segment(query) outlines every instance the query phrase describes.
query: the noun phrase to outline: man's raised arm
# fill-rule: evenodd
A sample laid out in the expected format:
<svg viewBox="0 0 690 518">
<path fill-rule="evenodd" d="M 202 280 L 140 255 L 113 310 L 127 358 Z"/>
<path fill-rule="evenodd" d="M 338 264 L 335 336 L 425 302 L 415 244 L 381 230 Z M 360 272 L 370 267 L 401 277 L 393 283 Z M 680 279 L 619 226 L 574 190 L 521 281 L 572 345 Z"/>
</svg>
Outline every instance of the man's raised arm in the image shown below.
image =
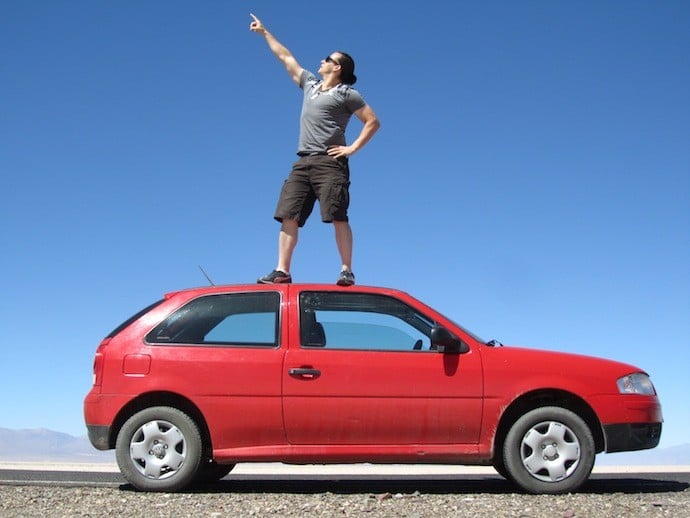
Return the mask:
<svg viewBox="0 0 690 518">
<path fill-rule="evenodd" d="M 253 20 L 250 25 L 250 30 L 259 34 L 263 35 L 270 49 L 274 54 L 285 66 L 288 73 L 295 83 L 299 85 L 301 74 L 303 69 L 289 50 L 282 44 L 267 30 L 263 24 L 255 15 L 250 13 Z"/>
</svg>

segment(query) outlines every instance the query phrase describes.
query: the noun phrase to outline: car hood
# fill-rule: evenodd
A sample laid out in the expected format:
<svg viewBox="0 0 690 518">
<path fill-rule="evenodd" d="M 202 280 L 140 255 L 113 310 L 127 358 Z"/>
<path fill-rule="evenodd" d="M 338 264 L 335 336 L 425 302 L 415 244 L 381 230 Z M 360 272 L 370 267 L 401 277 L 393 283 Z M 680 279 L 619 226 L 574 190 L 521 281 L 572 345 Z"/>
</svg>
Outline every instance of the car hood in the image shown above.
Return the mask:
<svg viewBox="0 0 690 518">
<path fill-rule="evenodd" d="M 598 393 L 618 393 L 617 381 L 620 377 L 637 372 L 646 373 L 643 369 L 627 363 L 597 357 L 578 354 L 510 346 L 501 347 L 483 347 L 482 352 L 486 384 L 487 388 L 511 382 L 513 386 L 518 385 L 524 386 L 525 390 L 537 388 L 557 388 L 591 394 Z"/>
</svg>

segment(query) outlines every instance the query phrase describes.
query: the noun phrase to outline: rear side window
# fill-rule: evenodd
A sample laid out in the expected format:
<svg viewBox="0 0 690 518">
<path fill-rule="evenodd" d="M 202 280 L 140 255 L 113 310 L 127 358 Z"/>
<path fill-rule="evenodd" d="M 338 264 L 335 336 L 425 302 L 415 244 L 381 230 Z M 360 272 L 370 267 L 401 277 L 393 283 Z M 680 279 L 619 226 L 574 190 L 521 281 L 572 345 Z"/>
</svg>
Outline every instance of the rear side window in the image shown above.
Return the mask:
<svg viewBox="0 0 690 518">
<path fill-rule="evenodd" d="M 262 293 L 222 294 L 210 295 L 195 299 L 176 311 L 157 326 L 146 337 L 146 341 L 153 344 L 228 345 L 276 347 L 278 343 L 278 322 L 280 295 L 275 292 Z"/>
</svg>

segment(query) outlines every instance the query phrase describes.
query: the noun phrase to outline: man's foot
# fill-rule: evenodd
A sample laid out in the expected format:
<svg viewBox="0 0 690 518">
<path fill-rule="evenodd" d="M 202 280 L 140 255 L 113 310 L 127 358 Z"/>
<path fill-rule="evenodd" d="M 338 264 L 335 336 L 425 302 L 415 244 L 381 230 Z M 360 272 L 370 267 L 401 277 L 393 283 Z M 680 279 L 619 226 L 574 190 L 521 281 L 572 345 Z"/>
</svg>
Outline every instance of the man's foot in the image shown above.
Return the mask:
<svg viewBox="0 0 690 518">
<path fill-rule="evenodd" d="M 342 286 L 351 286 L 355 284 L 355 277 L 352 271 L 348 270 L 342 270 L 336 284 Z"/>
<path fill-rule="evenodd" d="M 273 271 L 257 280 L 257 283 L 262 284 L 274 284 L 291 283 L 292 279 L 290 274 L 279 270 L 273 270 Z"/>
</svg>

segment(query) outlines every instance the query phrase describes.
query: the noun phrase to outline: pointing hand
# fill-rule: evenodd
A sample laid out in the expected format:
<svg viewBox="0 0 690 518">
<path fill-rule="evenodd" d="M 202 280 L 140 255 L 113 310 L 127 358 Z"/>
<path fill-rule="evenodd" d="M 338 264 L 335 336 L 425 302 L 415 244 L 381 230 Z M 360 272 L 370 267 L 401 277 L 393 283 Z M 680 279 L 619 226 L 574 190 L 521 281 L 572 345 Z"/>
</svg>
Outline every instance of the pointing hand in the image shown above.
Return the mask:
<svg viewBox="0 0 690 518">
<path fill-rule="evenodd" d="M 266 30 L 266 29 L 263 24 L 254 14 L 250 13 L 250 17 L 251 16 L 253 20 L 250 24 L 250 29 L 251 31 L 256 32 L 260 34 L 264 34 Z"/>
</svg>

